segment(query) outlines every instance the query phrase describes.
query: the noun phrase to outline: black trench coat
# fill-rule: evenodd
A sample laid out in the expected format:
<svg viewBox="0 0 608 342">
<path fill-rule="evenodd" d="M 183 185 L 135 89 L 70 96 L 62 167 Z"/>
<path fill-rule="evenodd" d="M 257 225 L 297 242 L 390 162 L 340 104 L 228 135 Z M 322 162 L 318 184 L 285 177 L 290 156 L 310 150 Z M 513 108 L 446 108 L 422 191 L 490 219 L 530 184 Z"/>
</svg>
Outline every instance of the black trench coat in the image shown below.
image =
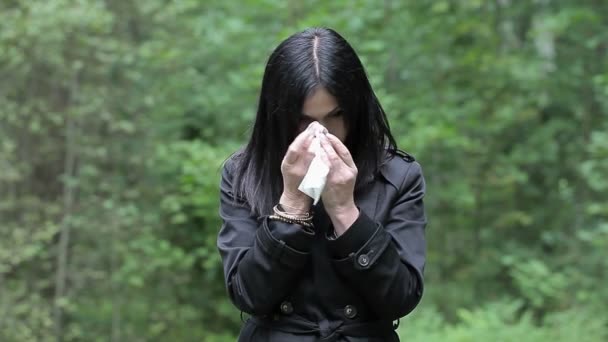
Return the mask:
<svg viewBox="0 0 608 342">
<path fill-rule="evenodd" d="M 222 257 L 227 290 L 232 301 L 238 309 L 251 315 L 241 330 L 239 341 L 399 341 L 394 329 L 394 321 L 412 311 L 420 301 L 423 290 L 423 273 L 426 252 L 425 235 L 426 220 L 423 202 L 425 184 L 420 165 L 410 156 L 403 152 L 385 162 L 376 178 L 355 192 L 355 201 L 360 211 L 358 219 L 345 233 L 335 240 L 328 238 L 334 230 L 321 202 L 314 208 L 314 232 L 304 230 L 301 226 L 252 216 L 246 203 L 234 201 L 232 189 L 233 160 L 229 159 L 223 167 L 221 184 L 220 213 L 223 223 L 218 236 L 217 245 Z"/>
</svg>

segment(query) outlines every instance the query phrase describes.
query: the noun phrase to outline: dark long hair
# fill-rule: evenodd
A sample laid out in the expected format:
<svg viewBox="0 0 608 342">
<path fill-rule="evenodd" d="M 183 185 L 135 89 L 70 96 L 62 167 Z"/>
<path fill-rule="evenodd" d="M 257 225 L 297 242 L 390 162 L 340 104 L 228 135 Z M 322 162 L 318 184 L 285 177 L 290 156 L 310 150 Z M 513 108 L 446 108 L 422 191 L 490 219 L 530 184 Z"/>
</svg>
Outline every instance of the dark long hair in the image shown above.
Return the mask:
<svg viewBox="0 0 608 342">
<path fill-rule="evenodd" d="M 339 105 L 343 110 L 347 133 L 345 144 L 351 153 L 358 169 L 357 187 L 364 184 L 376 174 L 388 151 L 389 155 L 394 155 L 396 147 L 385 113 L 372 89 L 363 66 L 355 51 L 344 38 L 332 29 L 324 28 L 311 28 L 293 35 L 282 42 L 269 57 L 263 78 L 257 113 L 251 137 L 245 148 L 233 156 L 235 162 L 233 188 L 234 193 L 248 203 L 255 214 L 264 215 L 272 212 L 272 208 L 278 201 L 283 190 L 283 184 L 280 166 L 288 147 L 296 136 L 303 103 L 316 87 L 323 87 L 336 98 Z"/>
</svg>

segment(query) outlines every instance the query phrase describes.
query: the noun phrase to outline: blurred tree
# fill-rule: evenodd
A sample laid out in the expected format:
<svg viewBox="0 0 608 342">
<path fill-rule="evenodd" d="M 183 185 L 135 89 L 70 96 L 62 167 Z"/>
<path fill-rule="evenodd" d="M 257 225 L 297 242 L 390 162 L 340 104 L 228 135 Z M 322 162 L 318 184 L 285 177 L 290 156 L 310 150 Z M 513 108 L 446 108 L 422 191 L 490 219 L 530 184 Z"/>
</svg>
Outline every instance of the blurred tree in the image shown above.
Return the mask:
<svg viewBox="0 0 608 342">
<path fill-rule="evenodd" d="M 270 52 L 283 39 L 306 26 L 331 26 L 344 35 L 359 52 L 401 147 L 420 159 L 428 182 L 429 250 L 425 298 L 415 313 L 403 321 L 401 334 L 427 341 L 498 340 L 569 340 L 600 341 L 608 338 L 608 324 L 603 303 L 608 302 L 607 280 L 608 212 L 608 3 L 601 1 L 552 0 L 527 2 L 506 0 L 345 2 L 254 0 L 237 2 L 184 0 L 180 1 L 56 0 L 0 1 L 0 341 L 232 341 L 238 332 L 240 317 L 225 295 L 222 271 L 214 241 L 221 222 L 217 214 L 220 163 L 245 142 L 255 110 L 264 65 Z"/>
</svg>

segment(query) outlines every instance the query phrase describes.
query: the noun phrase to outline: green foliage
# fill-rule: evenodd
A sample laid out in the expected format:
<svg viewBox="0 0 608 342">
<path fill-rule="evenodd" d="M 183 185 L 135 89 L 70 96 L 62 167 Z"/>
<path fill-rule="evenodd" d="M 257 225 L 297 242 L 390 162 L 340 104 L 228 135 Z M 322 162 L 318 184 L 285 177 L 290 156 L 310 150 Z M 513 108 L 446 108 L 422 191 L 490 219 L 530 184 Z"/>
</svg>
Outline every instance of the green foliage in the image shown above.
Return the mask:
<svg viewBox="0 0 608 342">
<path fill-rule="evenodd" d="M 442 317 L 441 313 L 431 307 L 426 307 L 416 312 L 402 322 L 398 331 L 403 340 L 409 339 L 417 341 L 467 342 L 484 340 L 499 341 L 515 341 L 530 342 L 553 341 L 557 342 L 574 340 L 591 342 L 604 341 L 608 336 L 607 320 L 605 316 L 595 314 L 591 311 L 572 309 L 557 313 L 548 315 L 542 325 L 536 324 L 531 314 L 523 310 L 522 301 L 500 301 L 487 303 L 483 308 L 472 310 L 462 309 L 458 311 L 459 322 L 455 324 L 447 323 Z"/>
<path fill-rule="evenodd" d="M 266 0 L 230 1 L 8 0 L 0 5 L 0 341 L 234 341 L 240 325 L 240 315 L 227 298 L 215 241 L 220 224 L 218 213 L 218 187 L 222 162 L 245 141 L 255 112 L 264 65 L 272 48 L 289 35 L 307 26 L 331 26 L 344 35 L 360 54 L 376 92 L 386 110 L 399 146 L 420 159 L 428 183 L 429 248 L 424 301 L 412 315 L 402 320 L 400 332 L 404 340 L 441 341 L 567 341 L 602 341 L 608 339 L 606 315 L 608 268 L 608 133 L 608 2 L 566 0 L 544 1 L 286 1 Z"/>
</svg>

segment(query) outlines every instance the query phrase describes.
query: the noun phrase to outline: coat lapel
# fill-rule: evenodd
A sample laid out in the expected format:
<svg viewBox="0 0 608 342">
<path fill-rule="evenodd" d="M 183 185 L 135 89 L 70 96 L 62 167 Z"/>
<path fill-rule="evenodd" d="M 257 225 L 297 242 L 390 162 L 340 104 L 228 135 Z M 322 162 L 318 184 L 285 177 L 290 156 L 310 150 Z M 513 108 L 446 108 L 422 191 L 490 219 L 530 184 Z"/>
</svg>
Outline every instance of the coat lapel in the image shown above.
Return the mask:
<svg viewBox="0 0 608 342">
<path fill-rule="evenodd" d="M 377 219 L 378 205 L 382 200 L 381 198 L 381 193 L 379 189 L 378 183 L 374 181 L 368 184 L 355 192 L 355 202 L 358 207 L 369 217 L 375 220 Z"/>
</svg>

